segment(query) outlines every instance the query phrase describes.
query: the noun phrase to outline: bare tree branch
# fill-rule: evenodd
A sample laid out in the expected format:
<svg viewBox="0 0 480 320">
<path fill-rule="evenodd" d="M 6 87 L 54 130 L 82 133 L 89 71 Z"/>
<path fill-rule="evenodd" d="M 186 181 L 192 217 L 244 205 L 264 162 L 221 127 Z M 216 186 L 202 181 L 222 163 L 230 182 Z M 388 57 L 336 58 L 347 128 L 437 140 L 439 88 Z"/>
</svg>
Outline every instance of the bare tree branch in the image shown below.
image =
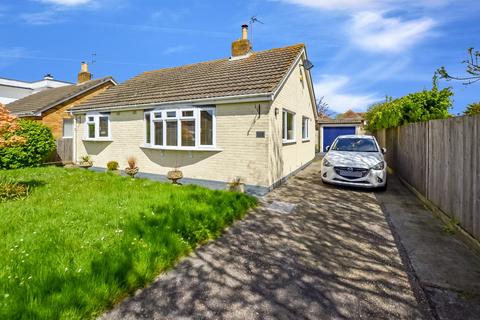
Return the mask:
<svg viewBox="0 0 480 320">
<path fill-rule="evenodd" d="M 466 72 L 470 75 L 463 77 L 453 76 L 449 74 L 446 70 L 444 66 L 440 67 L 436 72 L 440 77 L 441 79 L 445 79 L 448 81 L 453 80 L 458 81 L 462 81 L 464 85 L 469 85 L 480 81 L 480 64 L 479 66 L 480 51 L 474 51 L 474 48 L 467 49 L 469 57 L 465 60 L 461 62 L 466 65 Z"/>
</svg>

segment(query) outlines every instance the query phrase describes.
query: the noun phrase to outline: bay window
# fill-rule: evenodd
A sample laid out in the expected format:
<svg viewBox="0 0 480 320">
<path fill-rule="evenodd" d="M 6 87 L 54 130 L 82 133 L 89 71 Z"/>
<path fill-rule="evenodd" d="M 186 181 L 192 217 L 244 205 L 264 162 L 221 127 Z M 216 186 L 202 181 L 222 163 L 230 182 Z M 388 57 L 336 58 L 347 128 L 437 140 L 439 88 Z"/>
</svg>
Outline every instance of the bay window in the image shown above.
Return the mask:
<svg viewBox="0 0 480 320">
<path fill-rule="evenodd" d="M 110 132 L 110 115 L 107 113 L 90 113 L 86 115 L 85 127 L 84 138 L 88 140 L 93 140 L 97 139 L 100 140 L 105 139 L 109 139 L 111 135 Z"/>
<path fill-rule="evenodd" d="M 173 110 L 154 110 L 145 112 L 146 137 L 145 142 L 147 147 L 166 149 L 191 149 L 214 148 L 215 134 L 214 130 L 215 124 L 215 107 L 192 107 L 190 108 L 181 108 Z"/>
<path fill-rule="evenodd" d="M 295 114 L 292 112 L 285 110 L 283 110 L 282 115 L 282 139 L 284 143 L 296 142 L 295 141 L 295 129 L 294 120 Z"/>
<path fill-rule="evenodd" d="M 310 138 L 309 133 L 309 118 L 305 117 L 302 117 L 302 140 L 308 140 Z"/>
</svg>

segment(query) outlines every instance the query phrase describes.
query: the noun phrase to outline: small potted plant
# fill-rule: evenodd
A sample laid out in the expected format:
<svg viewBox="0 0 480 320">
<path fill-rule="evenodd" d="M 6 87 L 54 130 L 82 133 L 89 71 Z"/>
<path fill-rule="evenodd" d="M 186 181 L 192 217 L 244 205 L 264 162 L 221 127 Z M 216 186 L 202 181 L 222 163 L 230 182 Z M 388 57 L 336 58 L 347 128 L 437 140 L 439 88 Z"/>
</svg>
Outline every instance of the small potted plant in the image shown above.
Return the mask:
<svg viewBox="0 0 480 320">
<path fill-rule="evenodd" d="M 125 173 L 131 177 L 132 178 L 134 178 L 137 173 L 138 173 L 139 169 L 136 164 L 136 159 L 133 157 L 129 157 L 127 160 L 128 166 L 129 167 L 125 168 Z"/>
<path fill-rule="evenodd" d="M 86 169 L 92 167 L 93 163 L 90 156 L 89 155 L 85 155 L 80 158 L 79 167 Z"/>
<path fill-rule="evenodd" d="M 167 178 L 172 181 L 172 183 L 177 185 L 181 185 L 182 184 L 177 181 L 183 178 L 183 174 L 182 171 L 177 168 L 175 168 L 175 169 L 168 172 L 167 174 Z"/>
<path fill-rule="evenodd" d="M 228 190 L 233 192 L 237 192 L 244 193 L 245 191 L 245 184 L 242 182 L 240 177 L 234 177 L 231 182 L 228 183 Z"/>
<path fill-rule="evenodd" d="M 109 161 L 107 164 L 107 173 L 117 174 L 118 175 L 120 173 L 118 169 L 119 167 L 119 165 L 117 161 Z"/>
</svg>

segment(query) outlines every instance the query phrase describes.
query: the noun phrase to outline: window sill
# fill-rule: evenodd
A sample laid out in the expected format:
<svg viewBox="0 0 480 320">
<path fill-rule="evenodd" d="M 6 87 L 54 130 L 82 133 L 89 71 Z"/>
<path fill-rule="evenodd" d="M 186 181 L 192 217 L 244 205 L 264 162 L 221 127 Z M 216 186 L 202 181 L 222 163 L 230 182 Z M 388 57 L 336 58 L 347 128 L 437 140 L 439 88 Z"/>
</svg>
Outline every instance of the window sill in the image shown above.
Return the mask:
<svg viewBox="0 0 480 320">
<path fill-rule="evenodd" d="M 163 146 L 141 145 L 140 147 L 145 149 L 162 150 L 183 151 L 205 151 L 216 152 L 223 151 L 223 149 L 221 149 L 214 147 L 184 147 L 164 146 Z"/>
<path fill-rule="evenodd" d="M 296 144 L 296 140 L 283 140 L 282 143 L 284 145 L 289 145 Z"/>
<path fill-rule="evenodd" d="M 112 142 L 115 140 L 108 138 L 83 138 L 82 141 L 91 142 Z"/>
<path fill-rule="evenodd" d="M 305 142 L 310 142 L 310 138 L 306 138 L 308 139 L 302 139 L 302 142 L 307 143 Z"/>
</svg>

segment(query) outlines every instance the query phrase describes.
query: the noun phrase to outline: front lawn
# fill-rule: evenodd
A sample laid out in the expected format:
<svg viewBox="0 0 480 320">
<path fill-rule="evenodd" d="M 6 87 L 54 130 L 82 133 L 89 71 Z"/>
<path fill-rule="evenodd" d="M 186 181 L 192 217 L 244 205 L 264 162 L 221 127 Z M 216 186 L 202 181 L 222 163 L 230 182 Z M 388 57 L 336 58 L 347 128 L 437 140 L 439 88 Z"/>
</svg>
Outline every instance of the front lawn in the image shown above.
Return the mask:
<svg viewBox="0 0 480 320">
<path fill-rule="evenodd" d="M 0 319 L 33 318 L 53 319 L 57 318 L 72 319 L 92 318 L 110 307 L 121 298 L 152 281 L 160 272 L 172 267 L 179 258 L 192 250 L 198 244 L 217 237 L 225 227 L 244 215 L 256 202 L 254 198 L 242 194 L 210 190 L 195 186 L 177 186 L 141 179 L 134 179 L 76 169 L 47 167 L 6 171 L 0 171 L 1 180 L 6 178 L 22 182 L 30 186 L 30 195 L 22 200 L 12 200 L 0 203 Z"/>
</svg>

